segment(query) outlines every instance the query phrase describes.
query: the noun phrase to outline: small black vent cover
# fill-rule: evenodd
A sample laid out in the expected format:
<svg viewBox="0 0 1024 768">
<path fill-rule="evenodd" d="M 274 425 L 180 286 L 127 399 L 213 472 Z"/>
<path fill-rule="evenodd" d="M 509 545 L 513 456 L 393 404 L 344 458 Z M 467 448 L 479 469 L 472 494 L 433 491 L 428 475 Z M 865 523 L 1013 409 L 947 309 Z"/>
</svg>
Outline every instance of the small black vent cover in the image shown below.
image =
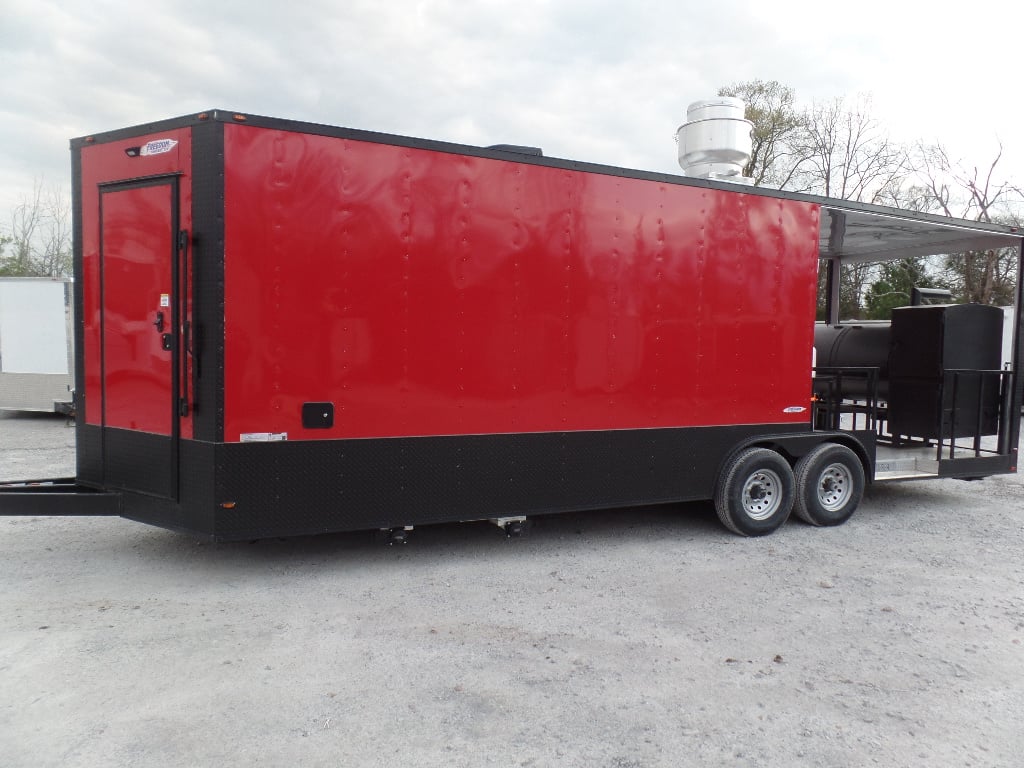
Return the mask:
<svg viewBox="0 0 1024 768">
<path fill-rule="evenodd" d="M 307 429 L 323 429 L 332 428 L 334 421 L 334 405 L 330 402 L 308 402 L 303 404 L 302 409 L 302 426 Z"/>
</svg>

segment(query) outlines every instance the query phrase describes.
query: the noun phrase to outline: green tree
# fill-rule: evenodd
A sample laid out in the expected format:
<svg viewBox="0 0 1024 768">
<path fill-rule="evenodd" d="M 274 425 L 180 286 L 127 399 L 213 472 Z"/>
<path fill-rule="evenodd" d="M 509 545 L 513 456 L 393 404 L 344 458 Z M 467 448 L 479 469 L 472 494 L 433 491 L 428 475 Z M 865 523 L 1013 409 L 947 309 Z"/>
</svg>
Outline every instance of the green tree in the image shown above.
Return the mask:
<svg viewBox="0 0 1024 768">
<path fill-rule="evenodd" d="M 925 259 L 918 257 L 883 263 L 879 267 L 878 279 L 873 282 L 865 294 L 865 316 L 869 319 L 889 319 L 893 308 L 910 304 L 913 287 L 930 288 L 946 288 L 945 284 L 936 276 L 929 273 Z"/>
<path fill-rule="evenodd" d="M 9 276 L 7 269 L 7 258 L 5 254 L 5 251 L 8 245 L 12 242 L 12 238 L 0 231 L 0 276 Z"/>
<path fill-rule="evenodd" d="M 865 319 L 866 313 L 863 297 L 869 286 L 876 276 L 880 265 L 863 262 L 841 265 L 840 273 L 839 317 L 843 320 L 856 320 Z M 827 260 L 820 260 L 819 265 L 816 320 L 826 320 L 826 286 Z"/>
</svg>

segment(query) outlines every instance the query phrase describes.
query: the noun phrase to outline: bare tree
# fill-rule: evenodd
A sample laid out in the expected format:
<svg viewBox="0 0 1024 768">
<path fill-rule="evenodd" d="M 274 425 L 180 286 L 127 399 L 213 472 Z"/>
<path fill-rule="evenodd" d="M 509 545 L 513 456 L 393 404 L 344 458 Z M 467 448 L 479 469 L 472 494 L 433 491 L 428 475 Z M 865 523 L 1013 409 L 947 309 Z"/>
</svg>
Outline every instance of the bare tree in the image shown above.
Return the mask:
<svg viewBox="0 0 1024 768">
<path fill-rule="evenodd" d="M 998 180 L 997 171 L 1004 150 L 1000 143 L 992 161 L 985 166 L 967 166 L 952 159 L 944 146 L 918 144 L 916 154 L 923 200 L 932 209 L 949 216 L 985 222 L 995 222 L 1019 226 L 1021 222 L 1020 211 L 1024 198 L 1019 188 L 1007 181 Z M 952 255 L 946 259 L 946 270 L 950 283 L 955 286 L 963 301 L 987 304 L 1012 304 L 1016 279 L 1017 261 L 1013 249 L 991 249 Z"/>
<path fill-rule="evenodd" d="M 793 161 L 786 182 L 790 188 L 842 199 L 874 203 L 891 202 L 911 172 L 910 154 L 905 146 L 892 140 L 879 122 L 871 113 L 870 96 L 862 95 L 850 102 L 845 98 L 837 98 L 829 102 L 816 103 L 804 113 L 801 128 L 791 140 Z"/>
<path fill-rule="evenodd" d="M 57 187 L 50 187 L 45 196 L 45 217 L 44 226 L 40 234 L 39 243 L 38 264 L 40 271 L 49 276 L 55 277 L 70 276 L 72 269 L 72 250 L 71 205 L 69 196 Z"/>
<path fill-rule="evenodd" d="M 746 106 L 745 117 L 753 123 L 752 136 L 752 155 L 743 170 L 743 175 L 753 179 L 755 185 L 768 184 L 780 187 L 778 176 L 784 162 L 792 152 L 787 140 L 801 127 L 801 117 L 794 105 L 795 93 L 793 89 L 778 82 L 756 79 L 730 85 L 719 89 L 718 95 L 742 98 Z"/>
<path fill-rule="evenodd" d="M 814 103 L 809 109 L 797 110 L 793 89 L 774 81 L 751 80 L 720 88 L 719 95 L 740 97 L 747 105 L 746 115 L 753 125 L 752 157 L 743 170 L 756 184 L 922 212 L 940 212 L 952 217 L 1019 225 L 1024 218 L 1024 194 L 1019 187 L 996 179 L 1002 148 L 988 165 L 972 167 L 953 162 L 942 145 L 918 145 L 914 151 L 891 138 L 882 123 L 873 116 L 870 96 L 864 95 Z M 962 300 L 989 303 L 1011 303 L 1018 265 L 1012 251 L 995 250 L 950 256 L 943 263 L 912 260 L 885 271 L 877 264 L 843 265 L 840 275 L 840 305 L 843 318 L 859 318 L 865 315 L 865 296 L 872 291 L 872 314 L 884 313 L 886 303 L 905 292 L 906 283 L 948 285 Z"/>
<path fill-rule="evenodd" d="M 23 196 L 21 202 L 12 210 L 9 230 L 0 237 L 4 247 L 0 248 L 0 275 L 15 276 L 43 276 L 58 277 L 70 275 L 72 266 L 71 249 L 71 217 L 70 204 L 67 193 L 58 187 L 45 187 L 42 181 L 37 179 L 31 192 Z"/>
<path fill-rule="evenodd" d="M 920 163 L 919 169 L 925 192 L 931 202 L 947 215 L 987 222 L 993 221 L 993 215 L 1007 202 L 1011 194 L 1019 194 L 1015 187 L 1007 182 L 995 182 L 994 175 L 1002 156 L 1003 148 L 1000 142 L 995 158 L 981 172 L 977 165 L 967 168 L 961 163 L 953 161 L 945 147 L 940 144 L 928 145 L 918 144 L 917 152 Z"/>
<path fill-rule="evenodd" d="M 783 188 L 862 202 L 894 204 L 911 170 L 908 149 L 890 138 L 880 123 L 872 115 L 870 97 L 861 95 L 852 100 L 842 98 L 816 103 L 802 113 L 799 127 L 789 138 L 789 153 L 777 174 Z M 840 274 L 840 313 L 844 319 L 859 319 L 865 315 L 864 297 L 879 275 L 879 265 L 870 263 L 843 264 Z"/>
</svg>

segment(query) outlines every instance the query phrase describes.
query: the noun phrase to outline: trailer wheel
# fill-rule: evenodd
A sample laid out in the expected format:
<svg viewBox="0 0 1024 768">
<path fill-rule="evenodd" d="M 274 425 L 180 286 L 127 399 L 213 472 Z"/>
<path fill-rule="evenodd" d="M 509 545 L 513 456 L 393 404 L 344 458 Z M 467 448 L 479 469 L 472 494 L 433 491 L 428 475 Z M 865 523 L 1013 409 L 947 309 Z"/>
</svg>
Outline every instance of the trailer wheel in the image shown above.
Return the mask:
<svg viewBox="0 0 1024 768">
<path fill-rule="evenodd" d="M 794 501 L 794 476 L 790 464 L 779 454 L 766 448 L 750 448 L 740 452 L 726 465 L 718 479 L 714 501 L 720 521 L 732 532 L 746 536 L 761 536 L 773 532 L 785 522 L 791 512 Z"/>
<path fill-rule="evenodd" d="M 849 448 L 840 444 L 826 443 L 818 446 L 798 461 L 795 468 L 796 489 L 795 514 L 807 523 L 817 526 L 834 526 L 844 523 L 854 513 L 862 498 L 865 485 L 864 469 L 857 455 Z"/>
</svg>

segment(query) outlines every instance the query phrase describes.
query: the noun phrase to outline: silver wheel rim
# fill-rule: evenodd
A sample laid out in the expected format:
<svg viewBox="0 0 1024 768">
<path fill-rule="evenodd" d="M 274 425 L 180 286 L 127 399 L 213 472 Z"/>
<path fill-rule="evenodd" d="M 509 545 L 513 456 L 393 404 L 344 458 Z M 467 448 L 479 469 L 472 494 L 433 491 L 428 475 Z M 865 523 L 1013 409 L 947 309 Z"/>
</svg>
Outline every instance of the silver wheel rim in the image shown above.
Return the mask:
<svg viewBox="0 0 1024 768">
<path fill-rule="evenodd" d="M 817 489 L 818 502 L 823 509 L 834 512 L 842 508 L 850 498 L 852 486 L 852 475 L 850 471 L 843 463 L 833 463 L 824 468 L 819 478 Z"/>
<path fill-rule="evenodd" d="M 782 502 L 782 484 L 780 476 L 774 470 L 762 469 L 750 475 L 743 486 L 742 497 L 742 503 L 745 514 L 753 520 L 761 521 L 769 518 L 777 512 Z"/>
</svg>

